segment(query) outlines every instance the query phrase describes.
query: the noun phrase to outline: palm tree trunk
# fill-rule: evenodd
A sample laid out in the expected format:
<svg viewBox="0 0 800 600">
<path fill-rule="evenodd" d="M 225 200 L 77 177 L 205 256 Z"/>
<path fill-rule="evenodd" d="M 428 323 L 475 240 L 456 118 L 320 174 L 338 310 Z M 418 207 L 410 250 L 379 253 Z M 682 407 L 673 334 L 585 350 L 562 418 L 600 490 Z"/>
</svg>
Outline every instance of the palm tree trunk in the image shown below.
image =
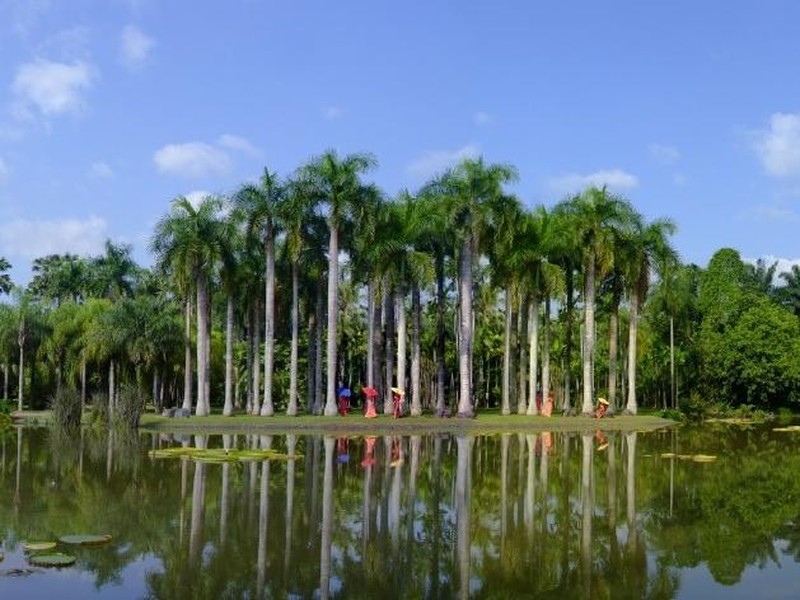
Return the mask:
<svg viewBox="0 0 800 600">
<path fill-rule="evenodd" d="M 571 264 L 568 263 L 565 270 L 566 278 L 566 313 L 565 336 L 566 337 L 564 355 L 564 389 L 562 410 L 564 414 L 570 414 L 572 409 L 571 406 L 571 370 L 573 334 L 574 302 L 574 275 Z"/>
<path fill-rule="evenodd" d="M 208 299 L 207 278 L 205 273 L 198 273 L 197 280 L 197 402 L 194 413 L 198 416 L 204 416 L 208 414 L 208 391 L 206 387 L 207 383 L 208 368 L 207 361 L 208 355 L 206 347 L 209 342 L 207 337 Z"/>
<path fill-rule="evenodd" d="M 325 416 L 333 416 L 337 415 L 336 394 L 337 355 L 338 307 L 338 297 L 339 289 L 338 274 L 339 270 L 338 257 L 338 229 L 336 224 L 331 221 L 330 226 L 328 274 L 328 315 L 327 320 L 328 324 L 327 331 L 327 362 L 326 401 L 324 411 Z"/>
<path fill-rule="evenodd" d="M 535 400 L 538 392 L 538 341 L 539 323 L 540 319 L 539 314 L 539 302 L 538 295 L 534 295 L 530 308 L 530 314 L 529 355 L 529 395 L 530 401 L 527 408 L 527 415 L 539 415 L 539 408 Z"/>
<path fill-rule="evenodd" d="M 436 255 L 436 297 L 437 301 L 436 316 L 436 414 L 440 416 L 444 415 L 446 410 L 445 401 L 445 383 L 446 379 L 445 364 L 446 341 L 445 336 L 445 301 L 446 303 L 444 284 L 444 255 L 440 250 Z"/>
<path fill-rule="evenodd" d="M 109 413 L 109 417 L 113 419 L 116 404 L 115 399 L 116 384 L 115 379 L 115 361 L 111 358 L 109 365 L 109 372 L 108 376 L 109 384 L 108 405 Z"/>
<path fill-rule="evenodd" d="M 510 392 L 512 377 L 511 355 L 513 318 L 512 302 L 512 294 L 510 286 L 506 286 L 505 293 L 504 343 L 503 362 L 502 385 L 501 415 L 509 415 L 511 411 L 510 406 Z"/>
<path fill-rule="evenodd" d="M 406 356 L 407 334 L 407 320 L 405 306 L 405 287 L 402 281 L 397 284 L 396 293 L 395 308 L 397 316 L 397 387 L 403 390 L 406 390 Z"/>
<path fill-rule="evenodd" d="M 670 315 L 670 392 L 671 408 L 677 409 L 675 378 L 675 364 L 674 341 L 674 318 Z"/>
<path fill-rule="evenodd" d="M 264 364 L 264 401 L 259 412 L 263 416 L 272 416 L 274 412 L 272 396 L 274 356 L 274 308 L 275 286 L 275 262 L 274 237 L 270 226 L 267 231 L 266 246 L 266 269 L 265 300 L 265 341 Z"/>
<path fill-rule="evenodd" d="M 528 341 L 529 315 L 529 310 L 530 298 L 526 293 L 522 295 L 518 315 L 519 326 L 517 330 L 517 337 L 519 350 L 518 371 L 518 391 L 517 414 L 523 415 L 527 413 L 528 402 L 534 400 L 534 395 L 526 397 L 527 387 L 527 373 L 525 366 L 528 361 L 528 344 L 525 343 Z"/>
<path fill-rule="evenodd" d="M 24 337 L 22 342 L 19 346 L 20 351 L 19 354 L 18 385 L 17 405 L 18 404 L 17 410 L 21 412 L 23 408 L 24 370 Z"/>
<path fill-rule="evenodd" d="M 456 549 L 459 578 L 458 583 L 458 597 L 464 599 L 469 598 L 471 531 L 470 519 L 471 507 L 471 455 L 473 438 L 466 436 L 458 436 L 456 440 L 457 444 L 457 468 L 456 466 L 454 509 L 456 521 Z"/>
<path fill-rule="evenodd" d="M 226 367 L 225 374 L 225 398 L 223 411 L 223 415 L 230 416 L 233 411 L 233 341 L 234 315 L 234 310 L 233 295 L 228 293 L 226 313 L 226 346 L 225 363 Z"/>
<path fill-rule="evenodd" d="M 584 296 L 585 303 L 584 310 L 584 318 L 583 371 L 583 401 L 582 412 L 587 415 L 593 413 L 593 373 L 592 366 L 594 355 L 595 298 L 595 253 L 590 249 L 586 265 Z"/>
<path fill-rule="evenodd" d="M 418 285 L 414 284 L 412 288 L 412 338 L 411 361 L 411 416 L 418 416 L 422 414 L 421 390 L 421 350 L 420 346 L 421 324 L 421 307 L 420 290 Z"/>
<path fill-rule="evenodd" d="M 324 600 L 328 598 L 330 594 L 331 560 L 331 553 L 333 522 L 333 454 L 335 439 L 327 435 L 324 440 L 325 446 L 325 459 L 323 482 L 323 492 L 321 534 L 320 575 L 320 598 Z"/>
<path fill-rule="evenodd" d="M 545 300 L 544 322 L 543 333 L 543 342 L 542 346 L 543 350 L 542 365 L 542 398 L 543 404 L 547 402 L 551 395 L 550 388 L 550 307 L 551 307 L 549 295 L 546 295 Z"/>
<path fill-rule="evenodd" d="M 253 379 L 252 388 L 251 414 L 256 415 L 260 414 L 260 378 L 261 374 L 260 365 L 260 349 L 261 339 L 260 330 L 261 326 L 260 319 L 260 303 L 256 302 L 253 309 L 254 313 L 253 322 L 254 322 L 252 343 L 253 341 L 253 370 L 252 375 Z"/>
<path fill-rule="evenodd" d="M 82 355 L 81 360 L 80 372 L 81 384 L 81 399 L 82 413 L 86 404 L 87 392 L 87 374 L 86 359 Z"/>
<path fill-rule="evenodd" d="M 193 390 L 192 389 L 192 348 L 191 337 L 192 315 L 192 304 L 191 297 L 187 295 L 185 306 L 185 327 L 184 338 L 185 360 L 183 409 L 186 411 L 191 411 Z"/>
<path fill-rule="evenodd" d="M 609 349 L 608 398 L 609 404 L 612 410 L 616 410 L 616 405 L 615 401 L 616 395 L 617 373 L 618 341 L 618 330 L 619 316 L 618 303 L 615 303 L 610 315 L 609 328 Z"/>
<path fill-rule="evenodd" d="M 297 403 L 298 360 L 299 346 L 299 269 L 297 261 L 293 261 L 292 266 L 292 295 L 291 318 L 291 335 L 290 368 L 289 398 L 287 408 L 287 415 L 292 416 L 297 415 L 298 408 Z"/>
<path fill-rule="evenodd" d="M 637 414 L 636 381 L 637 343 L 638 321 L 638 293 L 635 291 L 631 293 L 630 306 L 629 340 L 628 345 L 628 390 L 626 412 L 630 414 Z"/>
<path fill-rule="evenodd" d="M 376 276 L 372 275 L 369 279 L 367 285 L 367 325 L 368 329 L 367 336 L 367 358 L 366 373 L 367 387 L 374 387 L 375 379 L 375 355 L 376 341 L 375 337 L 376 323 L 375 315 L 376 311 L 376 307 L 375 296 L 377 288 Z"/>
<path fill-rule="evenodd" d="M 464 417 L 470 417 L 474 416 L 472 401 L 472 367 L 471 363 L 473 326 L 472 303 L 472 237 L 467 235 L 461 245 L 461 250 L 459 258 L 459 299 L 460 303 L 459 326 L 460 337 L 458 349 L 459 355 L 459 404 L 458 415 Z"/>
<path fill-rule="evenodd" d="M 391 384 L 394 379 L 394 361 L 395 357 L 394 350 L 395 317 L 391 291 L 388 280 L 384 280 L 383 301 L 385 325 L 385 380 L 386 384 L 384 392 L 384 414 L 392 414 L 392 407 Z"/>
</svg>

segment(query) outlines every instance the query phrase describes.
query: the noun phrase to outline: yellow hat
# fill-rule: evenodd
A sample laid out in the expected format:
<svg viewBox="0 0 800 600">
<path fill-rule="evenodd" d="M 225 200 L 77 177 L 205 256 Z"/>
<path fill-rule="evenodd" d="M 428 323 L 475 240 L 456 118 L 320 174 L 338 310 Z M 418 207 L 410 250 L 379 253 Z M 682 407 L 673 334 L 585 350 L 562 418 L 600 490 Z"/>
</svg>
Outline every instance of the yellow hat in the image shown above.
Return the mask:
<svg viewBox="0 0 800 600">
<path fill-rule="evenodd" d="M 609 403 L 606 399 L 602 397 L 598 397 L 598 400 L 600 404 L 609 405 Z"/>
<path fill-rule="evenodd" d="M 404 397 L 404 391 L 401 389 L 396 387 L 392 387 L 391 390 L 393 393 L 398 395 L 402 397 L 403 395 Z"/>
</svg>

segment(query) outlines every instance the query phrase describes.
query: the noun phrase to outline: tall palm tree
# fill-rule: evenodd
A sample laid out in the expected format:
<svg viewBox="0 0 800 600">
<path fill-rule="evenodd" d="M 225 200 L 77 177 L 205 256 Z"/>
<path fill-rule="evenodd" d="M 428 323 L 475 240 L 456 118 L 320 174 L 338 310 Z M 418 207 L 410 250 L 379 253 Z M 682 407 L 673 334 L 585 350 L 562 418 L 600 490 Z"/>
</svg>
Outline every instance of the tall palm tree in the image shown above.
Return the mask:
<svg viewBox="0 0 800 600">
<path fill-rule="evenodd" d="M 298 388 L 297 390 L 299 355 L 300 270 L 302 254 L 308 245 L 308 229 L 316 216 L 313 211 L 315 204 L 308 181 L 298 177 L 286 183 L 286 199 L 280 206 L 280 217 L 286 232 L 286 249 L 291 267 L 292 290 L 291 309 L 291 333 L 289 397 L 287 405 L 287 415 L 296 416 L 298 409 Z"/>
<path fill-rule="evenodd" d="M 638 226 L 631 240 L 627 277 L 630 306 L 628 356 L 628 396 L 625 413 L 636 414 L 638 409 L 636 391 L 637 343 L 638 322 L 640 305 L 646 297 L 649 285 L 651 272 L 655 266 L 673 264 L 677 262 L 677 255 L 667 239 L 675 232 L 675 225 L 668 219 L 659 219 L 649 223 Z"/>
<path fill-rule="evenodd" d="M 196 293 L 197 321 L 197 393 L 196 415 L 203 416 L 210 413 L 210 280 L 215 266 L 223 253 L 226 231 L 219 213 L 223 207 L 222 199 L 215 196 L 205 196 L 196 208 L 185 196 L 179 196 L 173 201 L 170 212 L 157 223 L 151 243 L 151 247 L 162 269 L 172 270 L 185 287 L 193 280 Z"/>
<path fill-rule="evenodd" d="M 265 281 L 265 301 L 264 324 L 265 337 L 264 352 L 264 396 L 260 411 L 261 416 L 272 416 L 274 412 L 272 393 L 274 358 L 274 334 L 275 324 L 274 320 L 275 302 L 275 240 L 279 223 L 280 206 L 285 197 L 285 187 L 276 174 L 265 169 L 258 185 L 246 184 L 234 195 L 234 203 L 237 209 L 243 213 L 250 235 L 256 235 L 263 243 L 266 262 Z"/>
<path fill-rule="evenodd" d="M 610 240 L 613 231 L 628 227 L 635 213 L 627 201 L 611 194 L 606 187 L 600 188 L 592 186 L 567 202 L 566 211 L 570 215 L 582 248 L 584 312 L 583 353 L 583 396 L 582 413 L 591 414 L 594 406 L 593 391 L 593 367 L 595 343 L 595 300 L 598 275 L 602 276 L 610 266 Z"/>
<path fill-rule="evenodd" d="M 332 416 L 337 414 L 336 400 L 338 291 L 339 280 L 339 243 L 340 227 L 350 211 L 363 200 L 367 187 L 360 181 L 360 175 L 373 167 L 376 163 L 374 158 L 367 154 L 351 154 L 340 158 L 335 151 L 329 150 L 306 165 L 301 172 L 311 182 L 315 197 L 327 206 L 327 217 L 329 230 L 328 263 L 328 286 L 327 371 L 325 415 Z"/>
<path fill-rule="evenodd" d="M 444 197 L 447 206 L 448 222 L 455 232 L 458 249 L 459 336 L 459 401 L 458 416 L 473 417 L 472 360 L 473 338 L 473 266 L 481 238 L 492 206 L 503 198 L 503 185 L 517 179 L 517 172 L 513 166 L 502 164 L 485 164 L 483 158 L 465 160 L 439 177 L 432 185 L 433 189 Z"/>
</svg>

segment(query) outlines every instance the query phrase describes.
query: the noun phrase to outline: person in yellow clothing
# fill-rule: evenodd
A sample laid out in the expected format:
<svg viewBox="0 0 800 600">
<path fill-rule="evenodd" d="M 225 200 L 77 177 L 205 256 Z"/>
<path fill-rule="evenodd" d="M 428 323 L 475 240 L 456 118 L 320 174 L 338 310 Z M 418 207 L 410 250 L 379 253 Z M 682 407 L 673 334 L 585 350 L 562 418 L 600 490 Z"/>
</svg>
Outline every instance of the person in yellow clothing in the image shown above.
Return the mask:
<svg viewBox="0 0 800 600">
<path fill-rule="evenodd" d="M 609 403 L 604 397 L 598 397 L 598 404 L 596 409 L 594 413 L 594 417 L 599 419 L 604 417 L 609 407 Z"/>
</svg>

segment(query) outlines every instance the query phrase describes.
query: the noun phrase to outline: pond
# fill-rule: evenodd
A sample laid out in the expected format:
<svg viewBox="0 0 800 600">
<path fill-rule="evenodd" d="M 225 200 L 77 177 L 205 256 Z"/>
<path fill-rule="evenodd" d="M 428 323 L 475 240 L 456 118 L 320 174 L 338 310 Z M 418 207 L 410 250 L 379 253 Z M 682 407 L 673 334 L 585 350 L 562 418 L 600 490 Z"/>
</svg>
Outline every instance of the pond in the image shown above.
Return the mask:
<svg viewBox="0 0 800 600">
<path fill-rule="evenodd" d="M 697 428 L 673 428 L 647 432 L 546 432 L 464 436 L 448 434 L 343 438 L 293 435 L 119 436 L 87 431 L 68 440 L 47 429 L 13 428 L 0 436 L 0 533 L 4 558 L 0 564 L 0 597 L 37 598 L 383 598 L 594 598 L 800 597 L 800 435 L 766 426 L 707 425 Z M 33 566 L 25 542 L 56 541 L 58 550 L 76 558 L 74 565 L 58 568 Z M 110 541 L 94 545 L 64 544 L 59 537 L 85 534 L 111 535 Z M 168 448 L 209 449 L 191 456 L 161 452 Z"/>
</svg>

